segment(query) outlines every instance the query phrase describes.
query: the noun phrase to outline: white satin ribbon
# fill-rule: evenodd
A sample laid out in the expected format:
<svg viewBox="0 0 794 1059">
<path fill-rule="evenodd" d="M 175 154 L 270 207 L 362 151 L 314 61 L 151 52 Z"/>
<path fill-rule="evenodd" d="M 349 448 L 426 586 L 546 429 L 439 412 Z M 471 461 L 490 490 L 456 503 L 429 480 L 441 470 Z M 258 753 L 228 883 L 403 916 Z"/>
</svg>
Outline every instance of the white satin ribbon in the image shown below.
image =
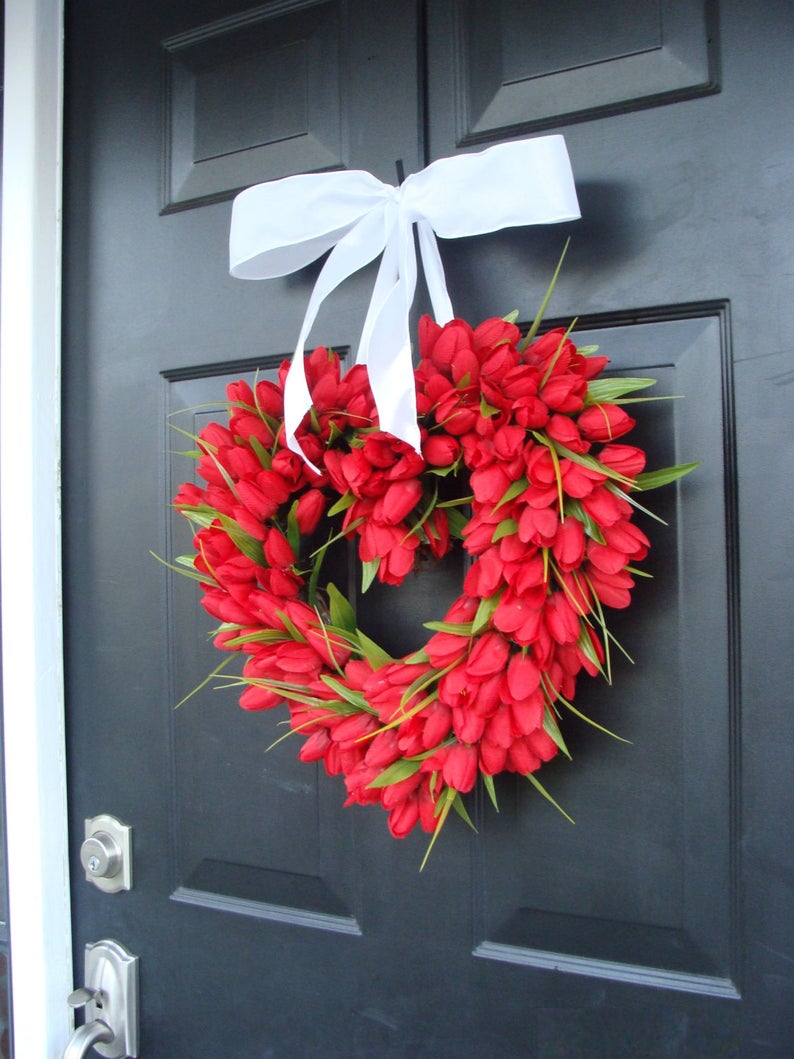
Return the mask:
<svg viewBox="0 0 794 1059">
<path fill-rule="evenodd" d="M 564 137 L 557 135 L 497 145 L 482 152 L 438 160 L 418 173 L 409 175 L 399 187 L 389 186 L 365 171 L 344 171 L 289 177 L 247 188 L 234 199 L 230 235 L 230 272 L 243 280 L 274 278 L 299 270 L 333 247 L 318 277 L 308 305 L 285 386 L 285 427 L 289 448 L 303 455 L 294 435 L 311 403 L 303 359 L 305 344 L 322 302 L 342 281 L 383 253 L 361 337 L 356 361 L 366 364 L 382 428 L 420 450 L 408 317 L 416 287 L 417 267 L 412 225 L 417 225 L 422 263 L 435 318 L 441 325 L 454 318 L 436 239 L 478 235 L 508 227 L 567 221 L 581 216 Z"/>
</svg>

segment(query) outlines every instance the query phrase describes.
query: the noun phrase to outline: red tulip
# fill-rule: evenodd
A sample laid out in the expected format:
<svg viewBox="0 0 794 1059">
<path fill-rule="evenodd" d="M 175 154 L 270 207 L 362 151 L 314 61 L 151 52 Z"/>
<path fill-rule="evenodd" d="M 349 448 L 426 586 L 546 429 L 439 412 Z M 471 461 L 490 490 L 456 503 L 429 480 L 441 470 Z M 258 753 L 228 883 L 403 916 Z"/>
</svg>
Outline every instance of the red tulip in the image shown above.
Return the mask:
<svg viewBox="0 0 794 1059">
<path fill-rule="evenodd" d="M 507 321 L 500 317 L 496 317 L 485 320 L 474 329 L 473 336 L 473 348 L 479 352 L 496 350 L 496 347 L 509 348 L 516 345 L 520 338 L 520 331 L 516 325 Z"/>
<path fill-rule="evenodd" d="M 608 444 L 603 447 L 598 456 L 599 461 L 611 469 L 628 478 L 634 478 L 643 471 L 646 463 L 646 456 L 643 450 L 633 446 L 618 444 Z"/>
<path fill-rule="evenodd" d="M 300 535 L 307 536 L 314 532 L 327 506 L 327 499 L 319 489 L 313 488 L 302 494 L 298 499 L 295 514 Z"/>
<path fill-rule="evenodd" d="M 459 456 L 461 449 L 460 443 L 456 438 L 445 435 L 429 435 L 423 443 L 422 448 L 423 457 L 428 464 L 435 467 L 448 467 L 455 463 Z"/>
<path fill-rule="evenodd" d="M 264 543 L 264 550 L 265 558 L 269 566 L 277 568 L 283 568 L 293 565 L 296 561 L 295 553 L 286 538 L 279 530 L 274 528 L 268 534 Z"/>
<path fill-rule="evenodd" d="M 486 775 L 496 775 L 505 769 L 507 757 L 507 749 L 499 745 L 492 743 L 486 739 L 482 739 L 479 744 L 479 768 L 482 773 Z"/>
<path fill-rule="evenodd" d="M 540 671 L 530 656 L 522 653 L 514 653 L 511 657 L 507 668 L 506 677 L 507 688 L 512 701 L 520 702 L 528 697 L 540 686 Z"/>
<path fill-rule="evenodd" d="M 589 563 L 586 572 L 590 588 L 602 603 L 616 609 L 622 609 L 630 605 L 630 589 L 634 587 L 634 580 L 625 570 L 610 574 L 604 573 Z"/>
<path fill-rule="evenodd" d="M 577 425 L 583 436 L 589 440 L 605 442 L 613 440 L 629 432 L 634 426 L 636 421 L 618 405 L 606 403 L 598 403 L 587 408 L 580 414 L 577 420 Z"/>
<path fill-rule="evenodd" d="M 374 518 L 391 526 L 395 526 L 404 520 L 420 501 L 422 496 L 422 484 L 416 477 L 407 480 L 395 481 L 390 484 L 383 495 L 376 503 L 373 513 Z"/>
<path fill-rule="evenodd" d="M 389 813 L 388 824 L 390 832 L 394 838 L 405 838 L 419 820 L 419 797 L 413 796 L 396 805 Z"/>
<path fill-rule="evenodd" d="M 488 676 L 502 671 L 507 663 L 509 652 L 509 643 L 499 632 L 487 632 L 475 638 L 465 666 L 466 674 L 470 677 L 477 677 Z"/>
<path fill-rule="evenodd" d="M 466 793 L 472 789 L 476 780 L 478 767 L 478 753 L 476 747 L 455 742 L 448 750 L 442 769 L 442 776 L 448 786 L 462 793 Z"/>
</svg>

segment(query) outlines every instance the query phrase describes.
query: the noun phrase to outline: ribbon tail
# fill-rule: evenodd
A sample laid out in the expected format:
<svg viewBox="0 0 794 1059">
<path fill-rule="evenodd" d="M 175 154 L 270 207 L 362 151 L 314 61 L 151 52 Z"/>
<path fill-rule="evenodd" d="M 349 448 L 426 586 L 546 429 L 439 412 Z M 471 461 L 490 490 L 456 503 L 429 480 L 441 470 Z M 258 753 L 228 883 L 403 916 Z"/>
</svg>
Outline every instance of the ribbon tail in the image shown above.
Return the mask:
<svg viewBox="0 0 794 1059">
<path fill-rule="evenodd" d="M 454 318 L 454 312 L 446 284 L 445 275 L 435 234 L 431 225 L 426 219 L 420 218 L 416 222 L 424 274 L 435 320 L 442 326 Z"/>
<path fill-rule="evenodd" d="M 284 407 L 285 431 L 288 447 L 306 458 L 296 438 L 296 433 L 306 412 L 310 409 L 312 403 L 305 372 L 304 351 L 307 338 L 321 306 L 326 297 L 349 276 L 367 264 L 382 251 L 384 244 L 383 208 L 373 210 L 362 218 L 334 247 L 320 272 L 308 305 L 285 384 L 285 403 Z"/>
<path fill-rule="evenodd" d="M 311 408 L 312 402 L 305 371 L 305 363 L 302 347 L 299 354 L 296 350 L 284 383 L 284 422 L 287 447 L 301 457 L 315 473 L 322 473 L 307 458 L 296 437 L 296 432 L 305 415 Z"/>
<path fill-rule="evenodd" d="M 405 442 L 421 454 L 421 436 L 417 420 L 415 386 L 409 330 L 409 314 L 417 279 L 415 250 L 410 222 L 401 216 L 394 225 L 395 238 L 388 241 L 382 264 L 383 278 L 377 306 L 373 306 L 365 327 L 366 342 L 362 351 L 367 363 L 370 384 L 378 411 L 380 428 Z M 388 276 L 393 280 L 386 290 Z"/>
<path fill-rule="evenodd" d="M 417 413 L 411 345 L 407 340 L 390 358 L 388 363 L 376 362 L 376 366 L 369 365 L 370 383 L 378 410 L 381 429 L 405 442 L 421 455 L 421 435 L 417 420 Z M 411 385 L 405 384 L 408 379 Z"/>
<path fill-rule="evenodd" d="M 386 205 L 383 217 L 384 224 L 383 235 L 383 252 L 361 334 L 356 359 L 357 364 L 368 365 L 372 343 L 372 335 L 383 307 L 399 278 L 399 254 L 397 245 L 399 238 L 397 231 L 397 211 L 393 205 Z"/>
</svg>

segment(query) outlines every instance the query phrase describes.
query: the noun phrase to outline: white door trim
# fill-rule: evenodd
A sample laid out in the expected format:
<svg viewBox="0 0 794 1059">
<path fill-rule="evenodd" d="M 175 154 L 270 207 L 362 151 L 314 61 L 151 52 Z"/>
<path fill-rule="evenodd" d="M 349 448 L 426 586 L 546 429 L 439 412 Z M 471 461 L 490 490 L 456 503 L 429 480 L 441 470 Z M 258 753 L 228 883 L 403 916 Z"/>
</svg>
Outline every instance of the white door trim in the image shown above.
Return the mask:
<svg viewBox="0 0 794 1059">
<path fill-rule="evenodd" d="M 63 0 L 5 0 L 4 138 L 2 188 L 2 268 L 0 284 L 0 532 L 1 536 L 3 708 L 14 1059 L 56 1059 L 61 1056 L 71 1028 L 66 998 L 73 985 L 68 862 L 61 599 L 60 483 L 61 190 L 63 61 Z"/>
</svg>

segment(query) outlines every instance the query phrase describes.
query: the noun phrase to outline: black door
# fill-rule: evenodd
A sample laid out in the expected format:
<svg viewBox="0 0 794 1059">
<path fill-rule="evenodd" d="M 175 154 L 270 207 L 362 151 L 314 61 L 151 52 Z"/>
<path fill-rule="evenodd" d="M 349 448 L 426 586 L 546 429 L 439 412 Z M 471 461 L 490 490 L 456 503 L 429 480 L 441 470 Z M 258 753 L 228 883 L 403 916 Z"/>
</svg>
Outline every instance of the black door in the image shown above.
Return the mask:
<svg viewBox="0 0 794 1059">
<path fill-rule="evenodd" d="M 86 942 L 114 936 L 141 957 L 142 1055 L 168 1059 L 285 1056 L 704 1056 L 788 1056 L 794 1028 L 791 804 L 790 451 L 792 216 L 792 10 L 788 3 L 466 3 L 462 0 L 275 2 L 256 7 L 220 0 L 121 6 L 82 0 L 67 5 L 64 398 L 64 483 L 68 725 L 76 963 Z M 317 269 L 265 283 L 241 283 L 226 275 L 230 198 L 240 187 L 298 172 L 362 167 L 393 183 L 397 158 L 410 173 L 436 158 L 551 129 L 566 134 L 584 219 L 441 244 L 454 307 L 471 322 L 517 309 L 531 320 L 567 234 L 573 242 L 549 313 L 598 344 L 617 370 L 659 378 L 659 392 L 684 399 L 641 406 L 639 436 L 657 465 L 699 458 L 699 471 L 651 500 L 668 527 L 648 522 L 653 577 L 612 625 L 635 662 L 615 661 L 613 686 L 581 684 L 579 706 L 633 745 L 616 742 L 571 718 L 565 734 L 574 758 L 544 765 L 542 782 L 577 822 L 573 827 L 526 784 L 500 783 L 498 816 L 478 794 L 470 799 L 477 835 L 450 819 L 422 874 L 423 836 L 392 840 L 378 809 L 344 808 L 341 784 L 296 759 L 270 714 L 243 713 L 232 690 L 205 690 L 175 711 L 174 704 L 217 663 L 194 590 L 150 557 L 187 550 L 168 508 L 174 487 L 192 472 L 166 422 L 193 429 L 222 414 L 225 383 L 257 368 L 271 372 L 294 344 Z M 457 563 L 367 598 L 366 627 L 407 651 L 460 588 Z M 77 858 L 85 818 L 106 811 L 134 826 L 134 888 L 111 896 L 87 884 Z M 374 274 L 368 268 L 333 295 L 313 332 L 317 342 L 355 348 Z"/>
</svg>

